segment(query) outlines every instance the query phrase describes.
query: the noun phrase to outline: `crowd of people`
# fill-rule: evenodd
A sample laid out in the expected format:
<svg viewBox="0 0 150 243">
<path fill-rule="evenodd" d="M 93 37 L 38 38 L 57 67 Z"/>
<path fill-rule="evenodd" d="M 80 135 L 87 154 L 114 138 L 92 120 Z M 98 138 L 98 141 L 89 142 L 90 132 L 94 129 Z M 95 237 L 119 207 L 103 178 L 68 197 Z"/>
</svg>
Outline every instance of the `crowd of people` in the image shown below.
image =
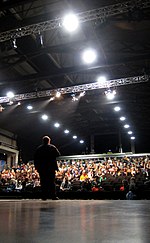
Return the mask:
<svg viewBox="0 0 150 243">
<path fill-rule="evenodd" d="M 56 187 L 58 192 L 73 191 L 79 191 L 83 192 L 86 191 L 90 192 L 105 191 L 123 191 L 130 194 L 130 192 L 136 195 L 136 191 L 140 188 L 145 188 L 150 189 L 150 159 L 147 155 L 142 157 L 134 157 L 112 158 L 111 157 L 99 159 L 86 159 L 64 160 L 57 160 L 58 168 L 56 172 Z M 10 168 L 6 166 L 0 173 L 0 192 L 21 191 L 19 192 L 25 191 L 29 188 L 33 190 L 40 188 L 40 177 L 38 172 L 35 168 L 34 163 L 29 163 L 25 164 L 21 164 L 16 167 Z"/>
</svg>

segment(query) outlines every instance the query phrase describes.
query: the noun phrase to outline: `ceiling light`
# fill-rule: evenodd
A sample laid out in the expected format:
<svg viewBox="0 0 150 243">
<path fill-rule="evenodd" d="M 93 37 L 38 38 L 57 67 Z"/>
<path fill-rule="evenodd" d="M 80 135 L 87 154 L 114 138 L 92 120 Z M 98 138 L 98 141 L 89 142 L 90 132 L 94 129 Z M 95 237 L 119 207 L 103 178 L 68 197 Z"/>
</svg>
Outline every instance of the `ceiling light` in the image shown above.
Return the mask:
<svg viewBox="0 0 150 243">
<path fill-rule="evenodd" d="M 79 21 L 76 15 L 72 13 L 71 13 L 67 15 L 66 15 L 63 20 L 62 24 L 67 31 L 71 32 L 75 31 L 78 27 L 79 25 Z"/>
<path fill-rule="evenodd" d="M 132 131 L 128 131 L 128 135 L 129 133 L 130 135 L 134 133 Z"/>
<path fill-rule="evenodd" d="M 120 120 L 123 121 L 126 119 L 126 118 L 122 116 L 121 118 L 120 116 Z"/>
<path fill-rule="evenodd" d="M 115 109 L 114 110 L 117 112 L 121 110 L 122 109 L 118 106 L 117 106 L 113 108 Z"/>
<path fill-rule="evenodd" d="M 14 93 L 11 91 L 10 90 L 7 94 L 7 97 L 11 99 L 12 98 L 14 97 Z"/>
<path fill-rule="evenodd" d="M 90 64 L 94 62 L 96 59 L 96 55 L 97 57 L 95 50 L 89 49 L 87 51 L 86 49 L 83 53 L 83 57 L 82 55 L 83 60 L 86 64 Z"/>
<path fill-rule="evenodd" d="M 70 131 L 66 129 L 64 132 L 66 134 L 70 133 L 68 132 Z"/>
<path fill-rule="evenodd" d="M 132 135 L 131 140 L 135 140 L 135 137 L 133 136 Z"/>
<path fill-rule="evenodd" d="M 28 110 L 32 110 L 33 108 L 33 106 L 29 105 L 27 107 Z"/>
<path fill-rule="evenodd" d="M 56 128 L 60 127 L 60 124 L 56 122 L 54 125 Z"/>
<path fill-rule="evenodd" d="M 84 96 L 86 92 L 84 91 L 80 93 L 79 96 L 82 97 Z"/>
<path fill-rule="evenodd" d="M 127 123 L 126 125 L 125 123 L 124 128 L 129 128 L 130 127 Z"/>
<path fill-rule="evenodd" d="M 78 141 L 82 144 L 85 142 L 82 140 Z"/>
<path fill-rule="evenodd" d="M 100 84 L 104 84 L 106 81 L 106 77 L 104 76 L 100 76 L 99 78 L 98 76 L 97 82 Z"/>
<path fill-rule="evenodd" d="M 77 136 L 75 135 L 74 134 L 73 139 L 77 139 Z"/>
<path fill-rule="evenodd" d="M 45 113 L 43 116 L 42 114 L 42 118 L 43 120 L 47 120 L 48 118 L 48 117 Z"/>
<path fill-rule="evenodd" d="M 61 93 L 60 92 L 56 92 L 56 95 L 55 95 L 58 99 L 61 95 Z"/>
<path fill-rule="evenodd" d="M 115 95 L 116 95 L 116 91 L 114 89 L 113 91 L 109 89 L 110 90 L 105 91 L 105 96 L 106 94 L 107 99 L 111 100 L 114 99 Z"/>
</svg>

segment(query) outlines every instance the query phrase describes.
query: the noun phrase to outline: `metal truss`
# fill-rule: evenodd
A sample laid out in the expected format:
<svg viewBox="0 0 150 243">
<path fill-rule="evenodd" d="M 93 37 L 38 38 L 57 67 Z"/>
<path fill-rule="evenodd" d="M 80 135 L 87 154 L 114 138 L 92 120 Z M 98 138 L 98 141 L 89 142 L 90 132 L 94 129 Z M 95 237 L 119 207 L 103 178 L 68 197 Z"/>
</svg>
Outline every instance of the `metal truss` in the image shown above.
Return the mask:
<svg viewBox="0 0 150 243">
<path fill-rule="evenodd" d="M 0 97 L 0 104 L 4 103 L 8 103 L 11 101 L 15 102 L 19 101 L 32 99 L 39 98 L 49 97 L 51 98 L 55 96 L 56 92 L 60 92 L 62 94 L 71 94 L 80 92 L 93 90 L 100 89 L 109 89 L 115 87 L 127 85 L 132 84 L 136 84 L 146 82 L 149 80 L 150 76 L 146 75 L 142 75 L 144 76 L 139 76 L 124 78 L 112 80 L 109 80 L 102 84 L 97 82 L 86 84 L 79 85 L 62 88 L 41 91 L 33 92 L 22 94 L 15 95 L 13 99 L 10 100 L 8 97 Z"/>
<path fill-rule="evenodd" d="M 106 18 L 117 15 L 122 14 L 135 9 L 135 7 L 139 9 L 150 8 L 150 1 L 148 0 L 130 0 L 132 1 L 127 1 L 123 3 L 120 3 L 96 9 L 83 12 L 77 14 L 78 17 L 80 22 L 83 23 L 88 21 L 92 21 L 98 19 L 104 20 Z M 62 18 L 57 18 L 55 19 L 46 21 L 35 24 L 33 24 L 4 32 L 0 33 L 0 42 L 3 42 L 8 40 L 17 38 L 29 35 L 34 34 L 40 33 L 45 31 L 62 27 Z"/>
</svg>

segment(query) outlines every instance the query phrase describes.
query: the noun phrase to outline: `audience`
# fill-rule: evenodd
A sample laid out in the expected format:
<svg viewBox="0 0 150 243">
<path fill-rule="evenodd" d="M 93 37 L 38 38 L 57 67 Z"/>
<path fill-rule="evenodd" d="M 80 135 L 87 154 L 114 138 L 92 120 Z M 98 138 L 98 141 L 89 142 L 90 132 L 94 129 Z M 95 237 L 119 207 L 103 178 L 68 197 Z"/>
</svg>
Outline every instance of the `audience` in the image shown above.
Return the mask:
<svg viewBox="0 0 150 243">
<path fill-rule="evenodd" d="M 127 199 L 131 199 L 134 194 L 134 199 L 138 189 L 145 188 L 150 189 L 150 160 L 147 155 L 146 157 L 131 157 L 115 158 L 93 159 L 85 159 L 64 161 L 58 161 L 59 171 L 56 172 L 56 178 L 57 190 L 62 191 L 86 191 L 90 192 L 105 191 L 125 191 Z M 0 192 L 21 191 L 25 191 L 29 188 L 33 190 L 39 188 L 40 188 L 40 180 L 39 175 L 32 163 L 28 163 L 26 164 L 18 165 L 17 168 L 8 168 L 6 164 L 6 167 L 0 173 Z"/>
</svg>

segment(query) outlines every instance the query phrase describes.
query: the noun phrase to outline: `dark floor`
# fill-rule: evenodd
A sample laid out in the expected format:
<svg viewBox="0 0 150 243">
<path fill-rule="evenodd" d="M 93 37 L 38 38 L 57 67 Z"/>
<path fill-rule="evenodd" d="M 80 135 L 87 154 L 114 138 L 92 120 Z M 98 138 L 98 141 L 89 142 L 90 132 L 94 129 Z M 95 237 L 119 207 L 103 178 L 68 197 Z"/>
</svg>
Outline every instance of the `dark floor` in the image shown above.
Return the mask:
<svg viewBox="0 0 150 243">
<path fill-rule="evenodd" d="M 50 200 L 46 201 L 36 200 L 0 200 L 0 242 L 5 243 L 42 243 L 46 242 L 55 243 L 53 242 L 67 243 L 104 242 L 108 242 L 115 243 L 113 242 L 136 243 L 150 243 L 150 201 L 146 200 L 137 201 L 131 200 L 132 201 L 120 200 L 64 200 L 54 201 Z"/>
</svg>

